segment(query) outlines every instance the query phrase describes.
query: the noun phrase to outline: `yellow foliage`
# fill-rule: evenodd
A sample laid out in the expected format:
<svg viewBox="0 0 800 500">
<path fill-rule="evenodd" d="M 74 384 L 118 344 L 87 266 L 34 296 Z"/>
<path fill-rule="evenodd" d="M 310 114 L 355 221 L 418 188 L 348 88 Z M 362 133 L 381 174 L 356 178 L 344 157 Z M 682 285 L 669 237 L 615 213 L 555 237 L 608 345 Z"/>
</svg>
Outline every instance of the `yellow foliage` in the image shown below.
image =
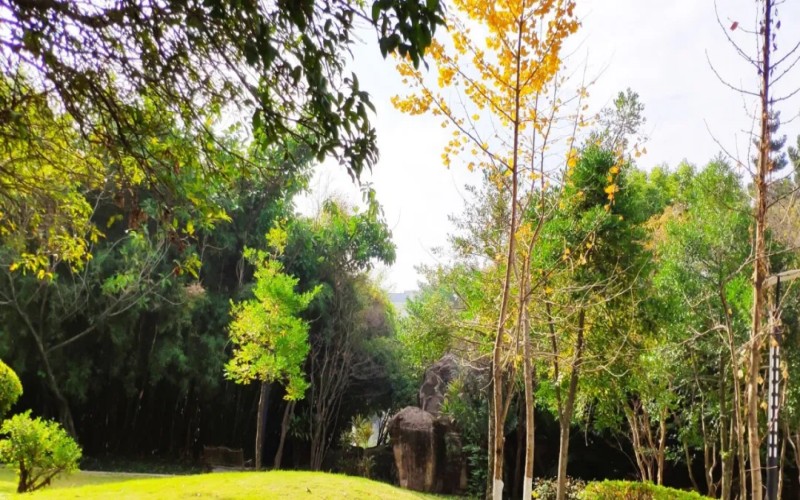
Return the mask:
<svg viewBox="0 0 800 500">
<path fill-rule="evenodd" d="M 409 95 L 392 97 L 392 103 L 398 110 L 413 115 L 428 113 L 444 116 L 447 121 L 463 134 L 466 120 L 472 123 L 490 116 L 510 133 L 522 134 L 530 125 L 541 131 L 549 116 L 536 112 L 539 95 L 554 78 L 561 66 L 560 52 L 565 38 L 577 30 L 580 24 L 574 14 L 575 0 L 511 0 L 500 2 L 484 0 L 453 0 L 448 18 L 450 43 L 446 44 L 435 40 L 428 51 L 437 85 L 430 85 L 421 72 L 414 68 L 410 60 L 401 60 L 397 68 L 409 87 Z M 464 134 L 458 147 L 448 143 L 442 158 L 447 167 L 463 152 L 463 145 L 472 141 L 485 154 L 489 149 L 477 134 Z M 506 160 L 476 163 L 464 161 L 469 167 L 517 169 L 510 159 L 513 152 L 493 151 L 493 156 Z M 463 115 L 454 114 L 448 103 L 452 94 L 440 90 L 454 88 L 462 95 L 457 108 L 464 111 Z M 571 150 L 567 165 L 574 166 L 578 153 Z M 484 37 L 475 38 L 471 32 L 473 27 L 488 34 Z M 581 96 L 588 96 L 587 89 L 581 88 Z M 508 141 L 508 147 L 513 148 L 514 141 Z"/>
</svg>

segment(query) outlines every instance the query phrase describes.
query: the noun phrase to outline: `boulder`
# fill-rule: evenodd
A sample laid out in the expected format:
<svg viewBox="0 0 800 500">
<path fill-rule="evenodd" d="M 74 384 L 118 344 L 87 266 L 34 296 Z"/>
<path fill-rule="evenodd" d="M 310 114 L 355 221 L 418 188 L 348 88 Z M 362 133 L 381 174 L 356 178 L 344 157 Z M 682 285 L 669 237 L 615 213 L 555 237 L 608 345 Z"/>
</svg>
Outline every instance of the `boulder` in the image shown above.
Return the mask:
<svg viewBox="0 0 800 500">
<path fill-rule="evenodd" d="M 393 450 L 398 479 L 401 487 L 430 493 L 449 494 L 463 493 L 467 486 L 467 476 L 466 461 L 463 454 L 461 438 L 456 426 L 448 417 L 440 415 L 441 406 L 447 393 L 447 387 L 459 374 L 460 367 L 456 357 L 448 354 L 432 365 L 425 372 L 424 379 L 419 391 L 419 407 L 406 407 L 393 417 L 388 428 Z"/>
<path fill-rule="evenodd" d="M 421 409 L 430 413 L 434 416 L 439 416 L 440 408 L 445 398 L 449 383 L 457 377 L 459 372 L 459 365 L 457 359 L 452 354 L 447 354 L 438 361 L 426 369 L 423 382 L 419 391 L 419 404 Z"/>
<path fill-rule="evenodd" d="M 389 424 L 389 435 L 391 439 L 399 483 L 401 487 L 418 491 L 433 492 L 436 476 L 436 456 L 434 426 L 434 416 L 426 411 L 416 407 L 406 407 L 393 417 Z"/>
</svg>

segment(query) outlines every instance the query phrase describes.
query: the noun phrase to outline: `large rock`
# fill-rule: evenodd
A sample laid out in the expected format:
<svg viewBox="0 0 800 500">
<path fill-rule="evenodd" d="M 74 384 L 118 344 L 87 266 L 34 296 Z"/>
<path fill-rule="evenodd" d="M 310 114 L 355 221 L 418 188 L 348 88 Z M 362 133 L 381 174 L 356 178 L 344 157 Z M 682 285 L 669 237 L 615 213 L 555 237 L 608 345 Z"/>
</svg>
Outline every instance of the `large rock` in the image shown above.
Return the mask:
<svg viewBox="0 0 800 500">
<path fill-rule="evenodd" d="M 421 409 L 426 411 L 435 416 L 439 415 L 440 409 L 446 395 L 449 383 L 457 377 L 459 372 L 459 365 L 454 355 L 447 354 L 438 361 L 429 367 L 425 372 L 424 379 L 419 391 L 419 404 Z"/>
<path fill-rule="evenodd" d="M 465 492 L 467 485 L 466 461 L 463 455 L 461 439 L 455 425 L 449 418 L 440 415 L 441 406 L 447 393 L 447 387 L 459 374 L 459 363 L 453 355 L 446 355 L 427 369 L 419 393 L 419 407 L 406 407 L 393 417 L 389 424 L 389 430 L 400 487 L 432 493 L 455 494 Z"/>
<path fill-rule="evenodd" d="M 425 492 L 432 492 L 434 487 L 436 471 L 436 457 L 434 425 L 434 416 L 428 412 L 416 407 L 406 407 L 393 417 L 389 424 L 389 435 L 391 439 L 400 487 Z"/>
</svg>

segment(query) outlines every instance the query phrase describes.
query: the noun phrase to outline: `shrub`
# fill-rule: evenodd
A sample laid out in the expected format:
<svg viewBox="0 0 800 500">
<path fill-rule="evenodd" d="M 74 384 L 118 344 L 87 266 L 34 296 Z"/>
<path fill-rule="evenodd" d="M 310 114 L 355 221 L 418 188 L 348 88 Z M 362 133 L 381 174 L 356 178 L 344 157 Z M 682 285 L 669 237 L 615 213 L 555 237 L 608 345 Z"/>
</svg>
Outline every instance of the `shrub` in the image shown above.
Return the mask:
<svg viewBox="0 0 800 500">
<path fill-rule="evenodd" d="M 557 478 L 538 478 L 534 480 L 532 494 L 533 498 L 539 500 L 555 500 L 557 491 Z M 581 498 L 581 494 L 586 486 L 585 482 L 576 478 L 567 477 L 566 494 L 566 499 L 571 500 L 576 500 Z"/>
<path fill-rule="evenodd" d="M 602 482 L 589 483 L 581 494 L 581 498 L 587 500 L 700 500 L 708 498 L 694 492 L 687 491 L 660 486 L 647 482 L 613 481 L 606 480 Z"/>
<path fill-rule="evenodd" d="M 12 417 L 3 422 L 0 433 L 6 435 L 5 439 L 0 440 L 0 461 L 16 466 L 19 480 L 17 492 L 21 493 L 36 490 L 50 483 L 56 475 L 76 470 L 81 456 L 81 450 L 77 443 L 57 423 L 36 418 L 32 419 L 29 411 Z"/>
<path fill-rule="evenodd" d="M 22 386 L 16 373 L 0 359 L 0 417 L 6 414 L 22 394 Z"/>
</svg>

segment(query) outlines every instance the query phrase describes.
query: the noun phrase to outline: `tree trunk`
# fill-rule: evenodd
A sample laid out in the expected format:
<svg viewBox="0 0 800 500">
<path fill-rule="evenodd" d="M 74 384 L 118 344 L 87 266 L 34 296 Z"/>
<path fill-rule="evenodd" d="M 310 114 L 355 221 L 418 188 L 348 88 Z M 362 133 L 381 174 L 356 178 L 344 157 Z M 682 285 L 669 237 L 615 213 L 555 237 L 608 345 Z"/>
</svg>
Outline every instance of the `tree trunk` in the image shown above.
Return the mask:
<svg viewBox="0 0 800 500">
<path fill-rule="evenodd" d="M 761 78 L 760 108 L 760 130 L 757 172 L 754 184 L 755 190 L 755 199 L 754 263 L 752 324 L 747 385 L 747 416 L 749 453 L 751 477 L 751 500 L 761 500 L 763 492 L 762 485 L 760 453 L 760 435 L 758 423 L 758 411 L 759 405 L 758 382 L 760 369 L 762 338 L 761 332 L 765 295 L 764 283 L 769 271 L 765 235 L 767 204 L 767 177 L 770 170 L 770 148 L 771 144 L 769 115 L 770 97 L 770 78 L 772 71 L 770 58 L 772 41 L 771 34 L 771 20 L 773 0 L 764 0 L 764 18 L 760 74 Z"/>
<path fill-rule="evenodd" d="M 526 446 L 524 432 L 523 434 L 524 427 L 526 408 L 525 409 L 526 401 L 520 401 L 517 408 L 517 428 L 516 430 L 517 438 L 514 469 L 513 482 L 512 498 L 520 498 L 521 493 L 519 488 L 524 485 L 523 476 L 523 469 L 524 463 L 523 454 Z"/>
<path fill-rule="evenodd" d="M 533 389 L 535 376 L 532 360 L 529 319 L 525 313 L 523 322 L 524 328 L 523 332 L 524 352 L 524 380 L 525 402 L 525 411 L 526 447 L 523 492 L 522 498 L 527 499 L 532 498 L 532 489 L 534 462 L 535 430 L 535 417 L 534 412 L 535 402 Z"/>
<path fill-rule="evenodd" d="M 559 413 L 560 435 L 558 469 L 556 500 L 564 500 L 566 497 L 567 468 L 570 428 L 573 414 L 579 376 L 580 367 L 582 360 L 584 337 L 585 312 L 583 308 L 579 314 L 577 335 L 568 391 L 567 398 L 563 408 Z"/>
<path fill-rule="evenodd" d="M 659 436 L 657 460 L 657 485 L 663 485 L 663 481 L 665 457 L 667 430 L 666 422 L 667 414 L 667 410 L 663 408 L 659 417 L 660 417 L 659 428 Z"/>
<path fill-rule="evenodd" d="M 262 466 L 262 457 L 265 435 L 268 401 L 270 390 L 270 384 L 266 382 L 261 382 L 260 393 L 257 416 L 257 425 L 255 443 L 255 470 L 260 470 Z"/>
<path fill-rule="evenodd" d="M 495 456 L 494 451 L 494 441 L 495 437 L 494 428 L 494 410 L 493 408 L 494 402 L 493 398 L 489 398 L 488 404 L 489 408 L 488 429 L 487 442 L 488 457 L 487 462 L 487 476 L 485 498 L 490 499 L 492 498 L 494 485 L 493 481 L 494 461 Z"/>
<path fill-rule="evenodd" d="M 288 431 L 289 424 L 293 415 L 296 402 L 294 401 L 289 401 L 286 406 L 283 417 L 281 426 L 281 430 L 278 448 L 274 460 L 273 469 L 280 469 L 282 461 L 282 458 L 285 441 Z"/>
<path fill-rule="evenodd" d="M 699 485 L 696 480 L 693 470 L 693 462 L 689 447 L 688 442 L 684 440 L 682 444 L 683 445 L 685 460 L 687 468 L 687 472 L 691 483 L 692 483 L 693 489 L 699 493 L 701 492 Z"/>
<path fill-rule="evenodd" d="M 720 283 L 718 289 L 718 293 L 722 304 L 726 322 L 725 329 L 727 336 L 730 359 L 730 368 L 733 391 L 732 411 L 733 415 L 733 421 L 731 431 L 735 432 L 736 440 L 736 451 L 738 460 L 740 496 L 746 495 L 747 489 L 746 458 L 745 452 L 744 427 L 744 417 L 742 414 L 743 403 L 742 394 L 742 388 L 738 378 L 738 361 L 737 350 L 733 333 L 733 324 L 729 307 L 725 293 L 724 284 Z M 729 444 L 733 449 L 733 442 Z"/>
<path fill-rule="evenodd" d="M 521 58 L 519 55 L 516 59 L 516 80 L 514 94 L 513 145 L 511 171 L 511 213 L 505 275 L 492 358 L 492 370 L 494 434 L 493 449 L 489 452 L 494 454 L 491 473 L 492 483 L 492 496 L 494 500 L 502 500 L 503 490 L 503 465 L 505 410 L 511 394 L 503 394 L 505 382 L 504 376 L 508 375 L 504 369 L 504 340 L 509 301 L 511 294 L 512 268 L 516 252 L 517 226 L 518 212 L 517 207 L 519 180 L 520 138 L 522 120 L 520 113 L 522 88 L 521 75 Z M 519 18 L 517 34 L 517 54 L 521 54 L 524 26 L 524 21 Z"/>
</svg>

